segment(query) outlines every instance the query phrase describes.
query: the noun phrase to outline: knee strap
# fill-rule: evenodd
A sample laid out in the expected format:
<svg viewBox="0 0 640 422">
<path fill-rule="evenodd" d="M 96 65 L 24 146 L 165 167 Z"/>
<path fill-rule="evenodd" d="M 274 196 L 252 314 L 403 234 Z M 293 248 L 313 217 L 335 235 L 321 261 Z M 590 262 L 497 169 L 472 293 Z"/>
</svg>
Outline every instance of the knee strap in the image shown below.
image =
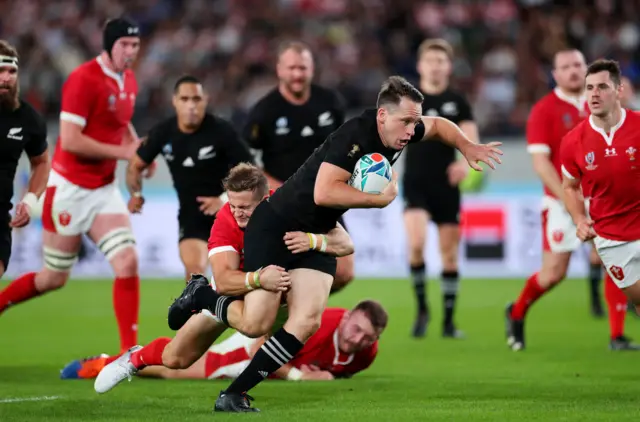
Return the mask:
<svg viewBox="0 0 640 422">
<path fill-rule="evenodd" d="M 111 260 L 117 253 L 126 248 L 135 247 L 135 237 L 129 228 L 122 227 L 124 228 L 118 228 L 111 231 L 104 235 L 102 239 L 97 244 L 98 248 L 103 254 L 107 260 Z"/>
<path fill-rule="evenodd" d="M 53 271 L 62 272 L 69 272 L 78 260 L 78 252 L 66 252 L 60 251 L 54 248 L 45 247 L 43 249 L 43 258 L 45 267 Z"/>
</svg>

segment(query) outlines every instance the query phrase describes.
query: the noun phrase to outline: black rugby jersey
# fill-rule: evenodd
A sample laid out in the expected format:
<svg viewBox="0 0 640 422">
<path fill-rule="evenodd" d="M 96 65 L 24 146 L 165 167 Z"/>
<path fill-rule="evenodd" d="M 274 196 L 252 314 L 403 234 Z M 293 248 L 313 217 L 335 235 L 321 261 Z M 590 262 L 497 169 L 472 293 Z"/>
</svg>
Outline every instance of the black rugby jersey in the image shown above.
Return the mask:
<svg viewBox="0 0 640 422">
<path fill-rule="evenodd" d="M 378 133 L 376 122 L 377 110 L 365 110 L 360 116 L 350 119 L 336 131 L 330 135 L 327 139 L 309 158 L 298 171 L 273 193 L 269 200 L 276 212 L 291 222 L 293 227 L 304 231 L 325 233 L 334 228 L 339 217 L 348 210 L 320 206 L 316 205 L 314 199 L 314 191 L 316 176 L 322 163 L 327 162 L 352 173 L 358 160 L 364 155 L 376 152 L 385 156 L 392 165 L 403 151 L 385 147 Z M 415 128 L 415 132 L 409 143 L 420 141 L 424 137 L 425 129 L 421 121 Z"/>
<path fill-rule="evenodd" d="M 343 124 L 345 112 L 342 100 L 337 93 L 331 90 L 312 84 L 310 98 L 305 104 L 297 105 L 289 103 L 276 88 L 260 100 L 251 110 L 247 121 L 244 127 L 243 136 L 252 148 L 262 150 L 262 159 L 265 172 L 276 179 L 284 181 L 291 177 L 313 152 L 317 148 L 321 145 L 330 134 Z"/>
</svg>

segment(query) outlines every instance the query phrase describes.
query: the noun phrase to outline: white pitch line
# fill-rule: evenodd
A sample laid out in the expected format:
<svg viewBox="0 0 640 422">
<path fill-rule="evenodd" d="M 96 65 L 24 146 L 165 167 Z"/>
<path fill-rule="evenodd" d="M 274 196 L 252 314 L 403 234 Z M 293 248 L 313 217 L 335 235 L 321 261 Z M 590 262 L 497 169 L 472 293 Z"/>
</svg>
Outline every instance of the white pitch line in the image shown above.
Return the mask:
<svg viewBox="0 0 640 422">
<path fill-rule="evenodd" d="M 0 404 L 5 403 L 15 403 L 19 402 L 38 401 L 46 401 L 55 400 L 61 398 L 61 396 L 42 396 L 38 397 L 32 397 L 16 398 L 12 398 L 0 399 Z"/>
</svg>

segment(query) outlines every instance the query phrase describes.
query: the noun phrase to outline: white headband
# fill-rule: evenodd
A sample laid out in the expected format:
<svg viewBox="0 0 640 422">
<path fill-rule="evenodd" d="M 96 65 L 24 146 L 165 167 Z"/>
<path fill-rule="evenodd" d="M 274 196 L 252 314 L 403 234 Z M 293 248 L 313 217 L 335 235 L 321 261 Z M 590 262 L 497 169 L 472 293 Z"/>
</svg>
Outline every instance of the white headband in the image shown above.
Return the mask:
<svg viewBox="0 0 640 422">
<path fill-rule="evenodd" d="M 12 67 L 17 69 L 18 67 L 18 58 L 12 56 L 0 55 L 0 66 L 3 67 Z"/>
</svg>

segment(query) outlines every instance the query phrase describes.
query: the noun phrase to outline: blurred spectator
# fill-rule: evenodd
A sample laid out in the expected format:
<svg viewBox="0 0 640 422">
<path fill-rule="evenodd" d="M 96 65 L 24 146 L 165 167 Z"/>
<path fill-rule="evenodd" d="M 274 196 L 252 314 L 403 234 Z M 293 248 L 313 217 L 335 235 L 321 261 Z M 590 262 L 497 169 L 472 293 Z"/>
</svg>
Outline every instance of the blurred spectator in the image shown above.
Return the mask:
<svg viewBox="0 0 640 422">
<path fill-rule="evenodd" d="M 625 74 L 634 85 L 640 82 L 640 31 L 637 23 L 640 17 L 640 2 L 618 0 L 593 0 L 554 2 L 546 0 L 122 0 L 22 0 L 3 3 L 0 30 L 2 37 L 17 45 L 21 55 L 21 89 L 24 96 L 52 119 L 57 119 L 61 84 L 72 69 L 84 60 L 98 53 L 101 47 L 101 25 L 106 19 L 126 12 L 140 23 L 144 31 L 143 48 L 136 68 L 140 85 L 135 121 L 142 134 L 156 120 L 171 112 L 170 99 L 172 82 L 184 73 L 193 73 L 203 80 L 210 93 L 215 111 L 240 122 L 246 109 L 275 84 L 273 69 L 275 46 L 284 38 L 301 38 L 312 46 L 317 62 L 317 78 L 320 83 L 339 89 L 354 110 L 373 105 L 380 82 L 390 74 L 401 74 L 415 81 L 415 49 L 423 38 L 437 36 L 450 40 L 458 55 L 453 67 L 456 85 L 468 93 L 474 104 L 482 134 L 490 136 L 521 134 L 531 104 L 552 87 L 551 58 L 557 49 L 572 46 L 582 49 L 589 61 L 604 56 L 619 60 Z"/>
</svg>

